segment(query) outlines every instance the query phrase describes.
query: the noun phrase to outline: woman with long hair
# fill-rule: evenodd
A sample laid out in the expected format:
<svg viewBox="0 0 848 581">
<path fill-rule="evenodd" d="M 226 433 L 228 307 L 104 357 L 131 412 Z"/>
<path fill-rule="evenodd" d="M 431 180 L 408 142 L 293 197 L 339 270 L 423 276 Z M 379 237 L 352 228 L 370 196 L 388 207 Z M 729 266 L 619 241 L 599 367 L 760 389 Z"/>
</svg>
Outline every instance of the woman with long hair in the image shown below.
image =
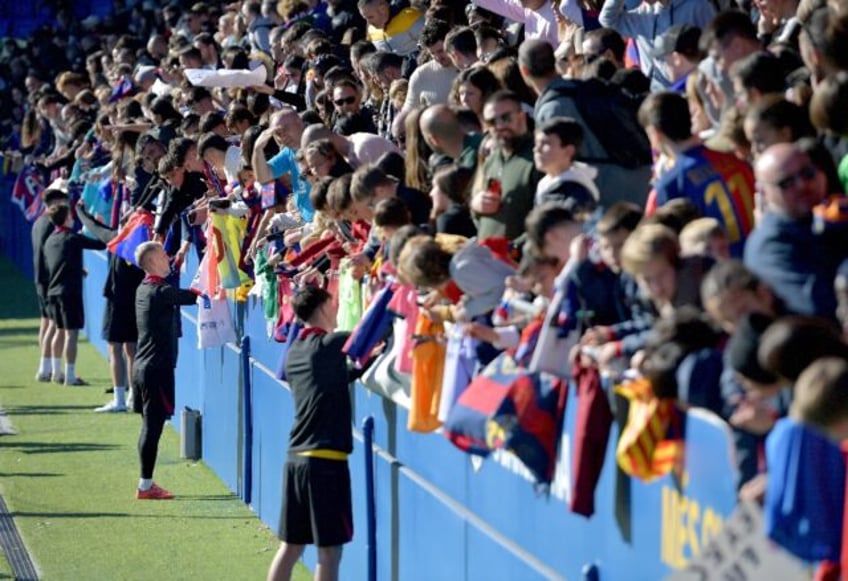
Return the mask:
<svg viewBox="0 0 848 581">
<path fill-rule="evenodd" d="M 490 96 L 502 88 L 500 82 L 490 69 L 484 66 L 474 66 L 464 70 L 456 77 L 451 93 L 451 104 L 459 107 L 463 107 L 476 113 L 482 125 L 482 116 L 483 106 L 486 100 Z"/>
<path fill-rule="evenodd" d="M 424 108 L 418 107 L 410 111 L 405 120 L 405 136 L 404 140 L 406 155 L 406 172 L 407 186 L 420 191 L 429 191 L 431 176 L 429 165 L 429 158 L 433 152 L 424 139 L 419 127 L 419 120 Z"/>
</svg>

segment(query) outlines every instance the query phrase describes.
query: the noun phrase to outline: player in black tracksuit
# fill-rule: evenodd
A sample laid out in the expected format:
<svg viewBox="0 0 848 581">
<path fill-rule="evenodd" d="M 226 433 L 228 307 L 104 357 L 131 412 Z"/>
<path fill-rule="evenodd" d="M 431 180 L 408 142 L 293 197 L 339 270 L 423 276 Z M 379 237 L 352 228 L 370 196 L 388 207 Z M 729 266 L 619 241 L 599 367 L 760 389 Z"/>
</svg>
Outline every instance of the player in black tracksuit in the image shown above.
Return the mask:
<svg viewBox="0 0 848 581">
<path fill-rule="evenodd" d="M 111 376 L 113 381 L 113 400 L 94 410 L 98 412 L 124 412 L 127 408 L 125 398 L 128 378 L 131 374 L 138 335 L 135 316 L 135 292 L 144 277 L 143 271 L 115 254 L 109 253 L 109 269 L 103 291 L 103 295 L 106 299 L 102 331 L 102 336 L 108 343 Z M 78 204 L 77 213 L 81 221 L 93 235 L 105 243 L 114 238 L 117 232 L 98 221 L 94 216 L 87 212 L 82 204 Z"/>
<path fill-rule="evenodd" d="M 59 331 L 50 318 L 47 306 L 47 286 L 49 282 L 49 276 L 44 258 L 43 247 L 47 239 L 54 230 L 54 226 L 50 220 L 48 212 L 53 206 L 60 204 L 68 204 L 68 195 L 63 191 L 56 189 L 47 189 L 43 194 L 46 210 L 34 221 L 31 232 L 31 237 L 33 252 L 33 272 L 41 316 L 39 335 L 40 361 L 35 380 L 44 382 L 50 381 L 53 376 L 58 378 L 62 375 L 61 362 L 64 335 L 57 351 L 53 351 L 53 341 Z"/>
<path fill-rule="evenodd" d="M 297 293 L 292 301 L 295 314 L 307 325 L 288 350 L 286 374 L 294 398 L 295 416 L 290 434 L 288 456 L 284 471 L 283 507 L 281 517 L 281 545 L 269 571 L 268 580 L 289 580 L 295 564 L 302 554 L 306 543 L 318 546 L 318 562 L 316 578 L 337 579 L 343 544 L 352 540 L 353 528 L 350 479 L 347 458 L 353 448 L 351 420 L 352 414 L 349 385 L 359 373 L 349 370 L 342 348 L 349 336 L 348 332 L 335 332 L 337 307 L 328 292 L 316 287 L 306 287 Z"/>
<path fill-rule="evenodd" d="M 68 205 L 57 205 L 50 209 L 50 219 L 55 228 L 44 244 L 43 251 L 48 274 L 47 296 L 49 314 L 59 329 L 64 330 L 65 385 L 86 385 L 84 381 L 77 377 L 75 371 L 78 332 L 84 325 L 83 292 L 83 249 L 105 249 L 105 244 L 96 240 L 91 240 L 70 230 L 73 219 Z M 61 344 L 61 337 L 58 333 L 52 344 L 55 352 Z"/>
<path fill-rule="evenodd" d="M 171 271 L 169 257 L 159 242 L 148 242 L 139 246 L 136 252 L 136 261 L 147 274 L 136 292 L 136 321 L 138 329 L 138 339 L 135 363 L 133 369 L 133 388 L 137 397 L 141 396 L 143 422 L 138 444 L 141 469 L 139 487 L 135 496 L 139 499 L 173 499 L 172 494 L 152 482 L 159 441 L 165 421 L 173 415 L 175 398 L 174 371 L 177 359 L 179 306 L 196 304 L 197 296 L 190 291 L 176 288 L 166 283 L 165 279 Z"/>
</svg>

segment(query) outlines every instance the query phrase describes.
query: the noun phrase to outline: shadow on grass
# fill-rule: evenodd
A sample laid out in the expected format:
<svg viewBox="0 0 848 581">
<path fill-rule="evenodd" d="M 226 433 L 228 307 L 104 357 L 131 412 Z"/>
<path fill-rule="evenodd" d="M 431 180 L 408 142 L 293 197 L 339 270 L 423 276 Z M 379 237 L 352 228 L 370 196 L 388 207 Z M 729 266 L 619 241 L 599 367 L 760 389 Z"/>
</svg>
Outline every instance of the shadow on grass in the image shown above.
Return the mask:
<svg viewBox="0 0 848 581">
<path fill-rule="evenodd" d="M 28 326 L 12 326 L 5 328 L 0 329 L 0 337 L 7 336 L 22 335 L 24 334 L 34 336 L 38 335 L 40 329 L 36 326 L 26 325 Z"/>
<path fill-rule="evenodd" d="M 86 443 L 55 443 L 33 442 L 21 442 L 4 440 L 0 440 L 0 449 L 7 448 L 16 448 L 21 449 L 22 453 L 29 454 L 61 453 L 111 450 L 120 448 L 120 446 L 112 444 Z"/>
<path fill-rule="evenodd" d="M 193 515 L 153 514 L 124 513 L 120 512 L 42 512 L 14 511 L 9 513 L 14 518 L 66 518 L 131 518 L 136 519 L 140 518 L 161 519 L 193 519 L 216 520 L 244 520 L 249 517 L 242 515 L 203 515 L 197 514 Z M 147 501 L 152 502 L 166 503 L 170 501 Z"/>
<path fill-rule="evenodd" d="M 92 411 L 94 406 L 88 405 L 27 405 L 23 406 L 11 406 L 4 408 L 6 413 L 11 416 L 20 415 L 48 415 L 61 414 L 78 411 Z"/>
<path fill-rule="evenodd" d="M 238 500 L 238 497 L 232 494 L 212 495 L 189 495 L 177 494 L 173 500 L 180 501 L 227 501 Z"/>
<path fill-rule="evenodd" d="M 11 339 L 5 338 L 3 340 L 3 345 L 4 349 L 16 348 L 25 347 L 36 347 L 37 343 L 35 335 L 37 335 L 37 330 L 32 338 Z M 12 335 L 19 335 L 21 334 L 16 332 Z"/>
<path fill-rule="evenodd" d="M 29 473 L 25 472 L 10 472 L 8 473 L 0 472 L 0 478 L 7 477 L 59 477 L 66 475 L 62 473 L 36 472 Z"/>
</svg>

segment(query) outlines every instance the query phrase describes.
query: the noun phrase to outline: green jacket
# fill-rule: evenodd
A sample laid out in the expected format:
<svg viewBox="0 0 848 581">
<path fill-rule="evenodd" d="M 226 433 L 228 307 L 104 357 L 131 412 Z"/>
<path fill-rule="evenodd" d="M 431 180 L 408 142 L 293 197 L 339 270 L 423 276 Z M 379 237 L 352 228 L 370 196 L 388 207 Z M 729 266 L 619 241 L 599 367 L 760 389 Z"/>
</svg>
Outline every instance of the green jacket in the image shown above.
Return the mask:
<svg viewBox="0 0 848 581">
<path fill-rule="evenodd" d="M 543 174 L 535 168 L 533 160 L 533 134 L 528 132 L 520 141 L 514 153 L 507 158 L 501 148 L 494 149 L 482 165 L 484 188 L 491 178 L 501 181 L 501 206 L 497 214 L 489 216 L 474 216 L 478 227 L 478 238 L 483 239 L 495 237 L 505 237 L 512 241 L 525 232 L 525 219 L 532 209 L 537 185 Z"/>
</svg>

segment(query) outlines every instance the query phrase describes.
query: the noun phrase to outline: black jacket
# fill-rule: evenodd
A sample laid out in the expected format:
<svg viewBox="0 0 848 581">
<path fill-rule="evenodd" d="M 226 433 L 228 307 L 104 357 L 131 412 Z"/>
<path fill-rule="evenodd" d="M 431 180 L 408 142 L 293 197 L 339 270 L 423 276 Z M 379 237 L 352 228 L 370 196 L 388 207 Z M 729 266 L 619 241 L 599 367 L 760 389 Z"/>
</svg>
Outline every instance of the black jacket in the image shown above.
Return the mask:
<svg viewBox="0 0 848 581">
<path fill-rule="evenodd" d="M 83 258 L 82 253 L 84 249 L 102 250 L 106 248 L 105 244 L 98 240 L 91 240 L 66 228 L 62 227 L 54 230 L 47 239 L 44 245 L 44 258 L 48 274 L 48 280 L 46 296 L 82 296 L 83 274 Z"/>
</svg>

